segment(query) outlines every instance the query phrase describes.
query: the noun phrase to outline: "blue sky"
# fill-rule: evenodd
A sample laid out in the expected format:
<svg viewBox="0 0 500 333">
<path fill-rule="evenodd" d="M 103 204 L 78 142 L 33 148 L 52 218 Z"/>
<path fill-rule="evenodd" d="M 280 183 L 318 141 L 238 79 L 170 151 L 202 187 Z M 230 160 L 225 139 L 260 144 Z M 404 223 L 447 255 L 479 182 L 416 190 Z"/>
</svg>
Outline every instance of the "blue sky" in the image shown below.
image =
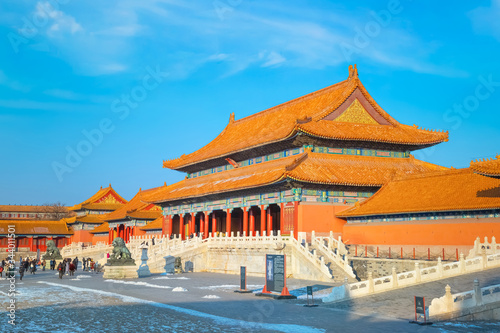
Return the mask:
<svg viewBox="0 0 500 333">
<path fill-rule="evenodd" d="M 0 5 L 0 204 L 39 204 L 58 201 L 70 205 L 79 203 L 109 183 L 126 199 L 130 199 L 138 190 L 175 182 L 183 178 L 184 174 L 162 168 L 162 161 L 192 152 L 212 140 L 227 124 L 230 113 L 234 112 L 237 119 L 346 79 L 348 65 L 356 63 L 363 84 L 382 107 L 401 123 L 449 131 L 450 141 L 414 154 L 417 158 L 447 166 L 467 167 L 471 159 L 493 157 L 500 153 L 500 61 L 500 0 L 454 3 L 438 10 L 433 1 L 280 1 L 234 0 L 198 1 L 164 0 L 78 1 L 72 0 L 30 1 L 4 0 Z"/>
</svg>

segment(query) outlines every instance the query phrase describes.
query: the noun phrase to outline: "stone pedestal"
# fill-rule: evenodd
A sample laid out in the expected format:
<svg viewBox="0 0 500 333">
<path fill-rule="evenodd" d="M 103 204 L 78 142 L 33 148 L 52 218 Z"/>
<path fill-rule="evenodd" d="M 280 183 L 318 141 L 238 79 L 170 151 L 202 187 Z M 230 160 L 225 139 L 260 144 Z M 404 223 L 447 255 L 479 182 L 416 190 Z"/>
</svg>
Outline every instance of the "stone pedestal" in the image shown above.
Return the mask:
<svg viewBox="0 0 500 333">
<path fill-rule="evenodd" d="M 134 264 L 134 266 L 112 266 L 106 265 L 105 267 L 105 271 L 103 277 L 103 278 L 108 279 L 120 279 L 137 278 L 139 277 L 138 273 L 137 268 Z"/>
<path fill-rule="evenodd" d="M 141 264 L 137 272 L 139 277 L 141 278 L 144 277 L 148 277 L 152 275 L 147 264 L 148 259 L 147 250 L 148 252 L 148 247 L 145 245 L 144 245 L 140 247 L 142 250 L 141 260 Z"/>
</svg>

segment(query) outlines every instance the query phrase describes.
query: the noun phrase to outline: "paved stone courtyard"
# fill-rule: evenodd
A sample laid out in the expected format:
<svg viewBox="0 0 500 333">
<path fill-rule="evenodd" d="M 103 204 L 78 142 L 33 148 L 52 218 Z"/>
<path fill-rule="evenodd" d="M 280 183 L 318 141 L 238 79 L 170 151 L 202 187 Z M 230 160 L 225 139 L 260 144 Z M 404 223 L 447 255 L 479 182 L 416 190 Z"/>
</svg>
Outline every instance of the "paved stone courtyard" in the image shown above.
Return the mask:
<svg viewBox="0 0 500 333">
<path fill-rule="evenodd" d="M 413 317 L 413 295 L 425 296 L 428 301 L 444 294 L 444 286 L 449 282 L 453 293 L 472 289 L 472 280 L 477 277 L 482 285 L 500 283 L 500 268 L 475 274 L 441 281 L 335 304 L 321 304 L 315 308 L 304 308 L 305 285 L 314 285 L 318 297 L 327 293 L 333 285 L 301 280 L 288 280 L 289 291 L 298 296 L 298 300 L 275 300 L 248 294 L 233 293 L 238 288 L 239 276 L 208 273 L 189 273 L 178 275 L 154 275 L 148 278 L 129 280 L 106 280 L 99 274 L 78 271 L 74 277 L 65 276 L 61 281 L 54 271 L 38 271 L 36 275 L 25 275 L 23 281 L 17 280 L 17 291 L 16 327 L 7 324 L 8 285 L 6 280 L 1 280 L 0 297 L 2 305 L 0 316 L 4 322 L 1 327 L 14 332 L 155 332 L 167 330 L 173 332 L 336 332 L 348 330 L 358 330 L 373 332 L 494 332 L 500 331 L 500 326 L 494 323 L 440 323 L 426 327 L 407 323 Z M 263 278 L 248 277 L 248 289 L 259 290 L 263 285 Z"/>
</svg>

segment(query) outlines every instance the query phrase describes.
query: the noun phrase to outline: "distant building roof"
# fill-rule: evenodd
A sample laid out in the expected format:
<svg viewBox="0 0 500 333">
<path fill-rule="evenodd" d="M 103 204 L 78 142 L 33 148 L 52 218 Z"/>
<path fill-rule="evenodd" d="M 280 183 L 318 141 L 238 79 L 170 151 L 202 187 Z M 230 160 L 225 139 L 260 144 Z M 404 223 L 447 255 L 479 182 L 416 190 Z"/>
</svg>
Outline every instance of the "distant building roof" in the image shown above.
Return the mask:
<svg viewBox="0 0 500 333">
<path fill-rule="evenodd" d="M 73 231 L 69 229 L 64 221 L 60 221 L 24 220 L 0 220 L 0 235 L 5 235 L 9 233 L 8 230 L 9 226 L 14 225 L 15 232 L 14 232 L 16 236 L 27 235 L 72 235 Z"/>
<path fill-rule="evenodd" d="M 77 211 L 86 209 L 89 210 L 97 210 L 112 211 L 117 209 L 127 202 L 127 201 L 120 196 L 111 186 L 111 184 L 106 188 L 102 188 L 92 196 L 86 200 L 81 203 L 68 208 L 70 210 Z"/>
</svg>

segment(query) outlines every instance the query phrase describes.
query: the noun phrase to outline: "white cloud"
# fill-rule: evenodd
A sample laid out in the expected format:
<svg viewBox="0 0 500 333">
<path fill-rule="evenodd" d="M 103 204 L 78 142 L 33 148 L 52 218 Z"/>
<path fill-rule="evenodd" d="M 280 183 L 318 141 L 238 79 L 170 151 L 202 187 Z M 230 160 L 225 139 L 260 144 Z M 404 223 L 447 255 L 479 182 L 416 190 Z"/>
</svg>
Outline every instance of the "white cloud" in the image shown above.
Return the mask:
<svg viewBox="0 0 500 333">
<path fill-rule="evenodd" d="M 491 7 L 479 7 L 469 12 L 468 15 L 472 23 L 474 30 L 479 33 L 493 36 L 500 41 L 500 0 L 491 0 Z"/>
<path fill-rule="evenodd" d="M 265 53 L 261 53 L 262 57 L 265 57 L 265 61 L 263 65 L 262 63 L 262 67 L 266 67 L 275 66 L 280 64 L 286 61 L 286 58 L 274 51 L 267 53 L 267 56 Z"/>
<path fill-rule="evenodd" d="M 60 10 L 56 10 L 49 2 L 38 2 L 36 6 L 36 10 L 35 14 L 38 17 L 44 17 L 51 21 L 48 23 L 47 34 L 51 37 L 55 37 L 61 34 L 69 33 L 72 34 L 83 31 L 82 26 L 76 22 L 75 18 L 70 15 L 66 14 Z"/>
</svg>

